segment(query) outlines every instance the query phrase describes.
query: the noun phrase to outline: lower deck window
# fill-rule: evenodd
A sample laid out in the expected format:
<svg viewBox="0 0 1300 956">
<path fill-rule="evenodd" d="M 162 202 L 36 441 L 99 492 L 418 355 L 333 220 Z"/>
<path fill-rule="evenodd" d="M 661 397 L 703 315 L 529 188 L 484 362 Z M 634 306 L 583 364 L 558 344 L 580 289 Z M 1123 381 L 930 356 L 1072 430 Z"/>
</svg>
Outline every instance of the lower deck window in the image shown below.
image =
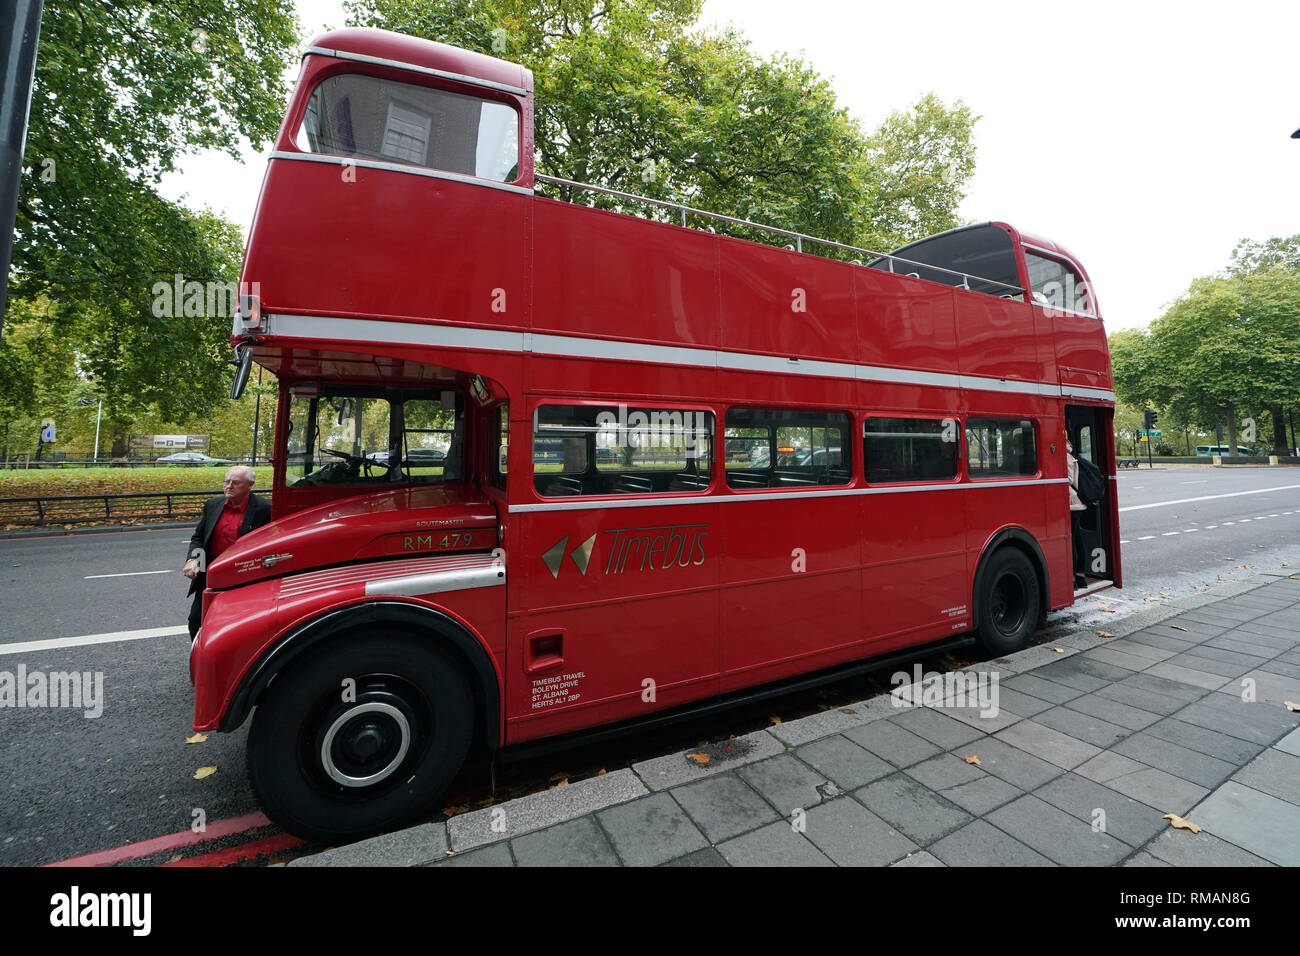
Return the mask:
<svg viewBox="0 0 1300 956">
<path fill-rule="evenodd" d="M 846 485 L 852 480 L 850 441 L 851 417 L 844 413 L 789 409 L 732 408 L 726 412 L 725 447 L 727 483 L 731 488 L 789 488 Z"/>
<path fill-rule="evenodd" d="M 864 430 L 864 451 L 865 473 L 868 482 L 881 483 L 952 480 L 958 475 L 960 433 L 958 420 L 954 419 L 873 418 L 866 419 Z"/>
<path fill-rule="evenodd" d="M 534 418 L 533 464 L 535 489 L 544 497 L 703 491 L 709 488 L 714 424 L 712 411 L 600 405 L 548 405 L 537 408 Z"/>
<path fill-rule="evenodd" d="M 1030 476 L 1037 474 L 1034 427 L 1032 422 L 1023 420 L 992 420 L 970 419 L 966 425 L 968 471 L 971 479 Z"/>
</svg>

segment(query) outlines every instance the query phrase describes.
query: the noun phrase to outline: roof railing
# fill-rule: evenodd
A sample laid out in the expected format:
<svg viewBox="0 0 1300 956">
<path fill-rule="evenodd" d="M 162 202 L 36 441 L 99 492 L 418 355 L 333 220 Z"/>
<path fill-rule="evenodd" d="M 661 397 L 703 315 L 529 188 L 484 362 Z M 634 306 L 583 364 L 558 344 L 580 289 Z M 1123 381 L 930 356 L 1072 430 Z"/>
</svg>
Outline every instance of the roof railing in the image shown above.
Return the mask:
<svg viewBox="0 0 1300 956">
<path fill-rule="evenodd" d="M 803 252 L 803 243 L 807 242 L 863 255 L 872 259 L 888 261 L 892 273 L 900 272 L 919 278 L 919 272 L 894 269 L 895 263 L 910 267 L 935 271 L 962 279 L 955 287 L 970 290 L 971 279 L 1023 296 L 1024 291 L 1022 287 L 884 253 L 880 253 L 834 241 L 712 212 L 683 204 L 638 195 L 608 188 L 535 173 L 533 179 L 552 184 L 601 194 L 678 212 L 682 228 L 690 228 L 687 219 L 688 215 L 724 222 L 772 234 L 794 239 L 794 245 L 784 247 L 790 251 Z M 863 265 L 855 259 L 852 264 Z"/>
</svg>

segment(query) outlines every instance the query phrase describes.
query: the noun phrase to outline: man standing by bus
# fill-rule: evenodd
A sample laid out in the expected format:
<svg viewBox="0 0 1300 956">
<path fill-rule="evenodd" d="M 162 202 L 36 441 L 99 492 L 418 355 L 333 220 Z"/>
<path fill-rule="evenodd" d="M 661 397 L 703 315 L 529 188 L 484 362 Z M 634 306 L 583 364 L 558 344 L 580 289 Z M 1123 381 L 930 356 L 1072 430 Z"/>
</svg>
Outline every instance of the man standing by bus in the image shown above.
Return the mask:
<svg viewBox="0 0 1300 956">
<path fill-rule="evenodd" d="M 255 480 L 255 470 L 245 466 L 233 466 L 225 475 L 223 495 L 208 499 L 190 542 L 183 574 L 192 581 L 188 592 L 193 598 L 188 624 L 191 641 L 196 637 L 201 624 L 202 598 L 206 583 L 206 567 L 245 533 L 269 523 L 271 514 L 269 502 L 250 493 Z"/>
</svg>

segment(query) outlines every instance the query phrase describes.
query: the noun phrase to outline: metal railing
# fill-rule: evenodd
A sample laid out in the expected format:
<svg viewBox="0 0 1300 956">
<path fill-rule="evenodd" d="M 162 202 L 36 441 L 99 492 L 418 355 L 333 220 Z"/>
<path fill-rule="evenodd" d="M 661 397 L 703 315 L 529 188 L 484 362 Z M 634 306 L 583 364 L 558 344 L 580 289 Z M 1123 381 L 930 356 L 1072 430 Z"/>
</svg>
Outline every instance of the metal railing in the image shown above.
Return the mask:
<svg viewBox="0 0 1300 956">
<path fill-rule="evenodd" d="M 197 518 L 205 501 L 223 492 L 215 491 L 161 492 L 0 498 L 0 526 L 36 527 L 94 522 L 137 520 Z"/>
<path fill-rule="evenodd" d="M 534 180 L 611 196 L 678 212 L 681 227 L 690 228 L 687 219 L 688 215 L 724 222 L 759 231 L 794 239 L 794 246 L 785 248 L 803 253 L 803 243 L 807 242 L 858 254 L 870 259 L 887 261 L 890 265 L 890 272 L 898 272 L 893 265 L 899 263 L 917 269 L 930 270 L 962 279 L 954 286 L 969 290 L 971 280 L 1003 289 L 1012 294 L 1023 295 L 1025 291 L 1021 287 L 884 253 L 880 253 L 831 240 L 716 213 L 679 203 L 642 196 L 608 188 L 535 173 Z M 920 278 L 919 272 L 907 272 L 906 274 Z M 853 264 L 864 265 L 856 260 Z"/>
<path fill-rule="evenodd" d="M 155 467 L 162 468 L 217 467 L 235 464 L 250 465 L 248 456 L 220 459 L 218 463 L 202 464 L 167 462 L 158 463 L 154 458 L 119 459 L 100 458 L 96 460 L 91 458 L 37 459 L 33 455 L 21 454 L 0 461 L 0 470 L 19 470 L 77 468 L 138 468 Z M 251 463 L 256 467 L 270 465 L 270 459 L 259 456 L 256 462 Z"/>
</svg>

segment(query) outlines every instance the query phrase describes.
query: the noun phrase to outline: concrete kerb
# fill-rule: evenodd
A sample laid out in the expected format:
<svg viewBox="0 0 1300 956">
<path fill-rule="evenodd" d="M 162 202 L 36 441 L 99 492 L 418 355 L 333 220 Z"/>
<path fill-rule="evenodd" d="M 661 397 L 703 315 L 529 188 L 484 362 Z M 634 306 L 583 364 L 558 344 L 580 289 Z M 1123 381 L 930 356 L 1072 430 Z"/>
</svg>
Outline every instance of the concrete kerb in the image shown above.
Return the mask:
<svg viewBox="0 0 1300 956">
<path fill-rule="evenodd" d="M 297 865 L 358 865 L 386 862 L 390 865 L 412 865 L 413 856 L 427 856 L 437 841 L 430 827 L 445 828 L 446 848 L 458 853 L 540 830 L 652 793 L 722 773 L 786 752 L 795 747 L 897 714 L 902 709 L 890 693 L 842 707 L 829 710 L 706 747 L 696 747 L 644 761 L 624 769 L 452 817 L 446 824 L 430 824 L 293 861 Z M 1261 572 L 1250 579 L 1227 582 L 1201 593 L 1174 600 L 1124 618 L 1107 630 L 1116 637 L 1102 638 L 1095 627 L 1083 627 L 1009 656 L 963 668 L 957 673 L 977 675 L 994 672 L 1001 678 L 1031 671 L 1093 647 L 1106 644 L 1192 610 L 1287 579 L 1288 575 Z M 383 852 L 386 860 L 375 859 Z"/>
<path fill-rule="evenodd" d="M 567 785 L 531 794 L 500 804 L 452 817 L 446 824 L 450 849 L 457 853 L 556 825 L 645 795 L 651 791 L 631 769 L 622 769 Z"/>
</svg>

